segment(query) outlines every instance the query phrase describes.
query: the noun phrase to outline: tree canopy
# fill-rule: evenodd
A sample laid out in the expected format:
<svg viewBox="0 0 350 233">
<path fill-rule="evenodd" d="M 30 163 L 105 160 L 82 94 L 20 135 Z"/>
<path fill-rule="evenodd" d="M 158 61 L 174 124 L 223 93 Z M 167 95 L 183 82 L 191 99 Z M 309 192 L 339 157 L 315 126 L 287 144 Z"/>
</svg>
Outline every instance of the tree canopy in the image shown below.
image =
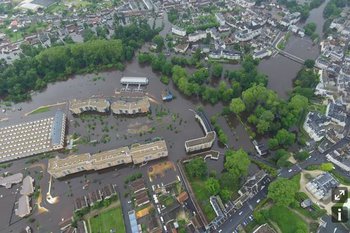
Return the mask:
<svg viewBox="0 0 350 233">
<path fill-rule="evenodd" d="M 247 153 L 242 149 L 240 149 L 235 151 L 233 150 L 228 150 L 225 154 L 226 161 L 225 162 L 224 166 L 229 172 L 238 176 L 242 175 L 245 176 L 248 174 L 248 169 L 251 162 L 249 158 Z"/>
<path fill-rule="evenodd" d="M 206 177 L 208 172 L 208 170 L 207 165 L 203 159 L 204 158 L 195 158 L 188 162 L 185 167 L 188 174 L 193 178 L 200 178 L 202 179 Z"/>
<path fill-rule="evenodd" d="M 277 205 L 286 206 L 286 207 L 290 205 L 295 199 L 295 195 L 298 190 L 298 189 L 297 185 L 293 181 L 283 178 L 279 178 L 275 181 L 274 181 L 269 185 L 268 190 L 268 198 L 271 198 L 276 204 Z"/>
</svg>

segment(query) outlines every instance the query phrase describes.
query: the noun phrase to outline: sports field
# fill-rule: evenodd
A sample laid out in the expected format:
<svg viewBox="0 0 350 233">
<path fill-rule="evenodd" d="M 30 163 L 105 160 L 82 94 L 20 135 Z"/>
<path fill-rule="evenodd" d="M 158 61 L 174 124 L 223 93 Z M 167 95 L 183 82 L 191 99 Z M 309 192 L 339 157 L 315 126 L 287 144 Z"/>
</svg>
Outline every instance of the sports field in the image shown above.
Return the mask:
<svg viewBox="0 0 350 233">
<path fill-rule="evenodd" d="M 99 214 L 89 219 L 89 223 L 90 233 L 108 233 L 112 232 L 119 233 L 126 233 L 125 229 L 122 212 L 121 207 L 118 205 L 117 207 L 104 211 L 103 211 Z"/>
</svg>

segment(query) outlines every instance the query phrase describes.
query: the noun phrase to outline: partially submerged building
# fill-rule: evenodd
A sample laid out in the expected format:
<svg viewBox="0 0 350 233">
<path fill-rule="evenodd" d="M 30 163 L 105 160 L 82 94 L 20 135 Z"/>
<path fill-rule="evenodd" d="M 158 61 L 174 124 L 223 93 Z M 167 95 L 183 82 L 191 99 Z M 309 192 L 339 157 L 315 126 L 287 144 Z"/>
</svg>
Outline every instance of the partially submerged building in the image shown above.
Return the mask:
<svg viewBox="0 0 350 233">
<path fill-rule="evenodd" d="M 30 205 L 30 198 L 26 195 L 24 195 L 20 197 L 18 201 L 17 209 L 15 209 L 15 213 L 17 216 L 22 218 L 27 216 L 30 215 L 32 209 Z"/>
<path fill-rule="evenodd" d="M 99 170 L 119 165 L 132 163 L 137 164 L 141 164 L 153 160 L 168 156 L 168 152 L 166 144 L 164 140 L 159 140 L 161 141 L 157 141 L 145 144 L 134 144 L 130 147 L 124 147 L 112 150 L 102 152 L 91 155 L 90 153 L 87 153 L 79 155 L 71 155 L 67 157 L 62 159 L 58 157 L 50 159 L 48 162 L 48 171 L 53 177 L 58 178 L 84 171 Z"/>
<path fill-rule="evenodd" d="M 61 111 L 57 111 L 53 117 L 45 118 L 38 120 L 0 128 L 0 163 L 8 161 L 22 158 L 38 154 L 55 150 L 63 149 L 64 145 L 64 140 L 66 128 L 66 115 Z"/>
<path fill-rule="evenodd" d="M 122 114 L 127 115 L 132 115 L 137 114 L 148 113 L 150 109 L 150 104 L 149 100 L 147 96 L 144 97 L 140 99 L 118 100 L 112 103 L 111 108 L 111 109 L 113 113 L 118 115 Z"/>
<path fill-rule="evenodd" d="M 22 184 L 20 193 L 21 195 L 25 195 L 29 196 L 33 194 L 34 192 L 34 179 L 30 176 L 29 175 L 27 176 L 23 179 L 23 184 Z"/>
<path fill-rule="evenodd" d="M 88 99 L 80 99 L 82 100 L 75 99 L 71 100 L 69 104 L 69 110 L 74 114 L 80 114 L 84 112 L 88 112 L 92 111 L 102 113 L 108 112 L 110 107 L 110 102 L 103 98 L 90 98 Z"/>
<path fill-rule="evenodd" d="M 18 173 L 4 177 L 1 177 L 0 175 L 0 186 L 3 186 L 7 188 L 8 189 L 9 189 L 13 186 L 11 185 L 17 184 L 21 182 L 22 182 L 23 178 L 23 174 L 21 173 Z"/>
<path fill-rule="evenodd" d="M 205 133 L 205 136 L 199 138 L 187 140 L 185 143 L 185 148 L 187 153 L 203 150 L 211 148 L 216 138 L 216 134 L 212 127 L 210 122 L 204 112 L 200 111 L 199 111 L 195 113 L 195 118 L 199 121 Z"/>
</svg>

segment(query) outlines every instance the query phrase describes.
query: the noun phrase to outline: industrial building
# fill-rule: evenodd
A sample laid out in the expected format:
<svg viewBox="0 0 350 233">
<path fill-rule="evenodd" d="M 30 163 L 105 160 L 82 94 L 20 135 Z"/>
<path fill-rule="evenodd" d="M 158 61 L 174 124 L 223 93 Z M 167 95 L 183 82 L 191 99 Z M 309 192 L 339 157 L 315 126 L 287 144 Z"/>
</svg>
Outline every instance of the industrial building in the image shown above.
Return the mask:
<svg viewBox="0 0 350 233">
<path fill-rule="evenodd" d="M 0 162 L 4 162 L 22 158 L 46 152 L 61 149 L 64 147 L 64 141 L 66 125 L 66 115 L 61 111 L 57 111 L 53 117 L 45 118 L 38 120 L 0 128 Z"/>
<path fill-rule="evenodd" d="M 79 100 L 75 99 L 71 101 L 70 102 L 69 107 L 70 111 L 74 114 L 80 114 L 84 112 L 93 111 L 103 113 L 108 112 L 110 107 L 110 103 L 106 99 L 100 98 L 90 98 L 88 99 Z"/>
<path fill-rule="evenodd" d="M 168 156 L 168 152 L 166 144 L 164 140 L 160 140 L 162 141 L 158 141 L 145 144 L 134 144 L 130 147 L 124 147 L 117 149 L 102 152 L 91 155 L 90 153 L 87 153 L 79 155 L 71 155 L 67 157 L 62 159 L 57 157 L 49 160 L 48 163 L 48 171 L 53 177 L 58 178 L 64 177 L 68 175 L 73 174 L 84 171 L 99 170 L 119 165 L 132 163 L 137 164 L 145 163 L 149 161 Z"/>
<path fill-rule="evenodd" d="M 127 115 L 140 114 L 149 112 L 150 108 L 150 104 L 149 100 L 147 96 L 146 96 L 141 99 L 139 99 L 133 100 L 135 99 L 127 100 L 119 100 L 112 103 L 111 108 L 111 109 L 113 113 L 118 115 L 122 114 Z"/>
</svg>

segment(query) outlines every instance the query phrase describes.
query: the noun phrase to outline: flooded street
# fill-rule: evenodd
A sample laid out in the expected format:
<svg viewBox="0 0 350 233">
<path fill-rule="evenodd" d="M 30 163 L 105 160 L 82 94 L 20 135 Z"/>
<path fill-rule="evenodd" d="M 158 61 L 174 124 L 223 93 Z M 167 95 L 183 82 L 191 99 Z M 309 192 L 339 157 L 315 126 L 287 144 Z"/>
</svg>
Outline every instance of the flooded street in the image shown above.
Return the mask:
<svg viewBox="0 0 350 233">
<path fill-rule="evenodd" d="M 108 71 L 94 74 L 76 75 L 66 81 L 51 84 L 42 92 L 33 94 L 31 101 L 14 105 L 5 113 L 0 112 L 0 119 L 8 117 L 9 121 L 0 122 L 0 127 L 18 122 L 31 120 L 40 118 L 45 115 L 50 115 L 58 108 L 64 110 L 68 117 L 68 135 L 77 134 L 84 142 L 77 143 L 75 151 L 70 154 L 77 154 L 86 152 L 93 153 L 130 145 L 137 142 L 144 142 L 157 137 L 163 138 L 167 143 L 169 154 L 168 159 L 175 163 L 186 156 L 184 145 L 186 140 L 204 136 L 204 132 L 190 110 L 202 106 L 208 117 L 221 113 L 224 106 L 220 103 L 215 106 L 201 103 L 198 99 L 185 97 L 171 84 L 167 86 L 161 83 L 159 74 L 154 73 L 149 66 L 140 66 L 136 58 L 126 65 L 125 71 Z M 39 232 L 56 232 L 71 218 L 74 208 L 74 200 L 107 184 L 116 184 L 124 212 L 131 210 L 131 206 L 128 202 L 127 187 L 123 184 L 126 177 L 136 172 L 142 172 L 146 181 L 147 171 L 149 166 L 160 161 L 152 162 L 141 168 L 129 166 L 108 169 L 101 172 L 92 172 L 81 174 L 77 174 L 67 179 L 59 180 L 53 179 L 50 195 L 59 199 L 58 204 L 51 204 L 46 201 L 46 195 L 49 189 L 50 175 L 46 172 L 47 158 L 41 160 L 26 171 L 22 168 L 29 167 L 29 158 L 12 162 L 14 164 L 9 168 L 0 170 L 1 173 L 7 171 L 12 173 L 19 172 L 30 174 L 36 179 L 36 186 L 41 186 L 42 202 L 40 206 L 48 210 L 39 212 L 37 207 L 33 207 L 34 211 L 32 217 L 20 220 L 4 218 L 0 219 L 0 233 L 17 232 L 24 226 L 30 225 Z M 111 97 L 115 95 L 115 90 L 121 89 L 120 80 L 122 76 L 143 76 L 149 78 L 149 84 L 145 91 L 151 102 L 151 114 L 147 116 L 124 117 L 120 116 L 91 114 L 84 114 L 79 117 L 72 116 L 69 112 L 67 102 L 75 98 L 88 98 L 92 96 Z M 258 69 L 269 77 L 268 88 L 277 92 L 279 96 L 286 99 L 293 86 L 293 80 L 302 65 L 280 55 L 277 55 L 268 59 L 260 61 Z M 226 119 L 220 115 L 217 121 L 229 138 L 228 147 L 236 149 L 242 148 L 252 153 L 253 149 L 249 136 L 243 126 L 234 116 L 230 114 Z M 304 59 L 315 59 L 319 53 L 319 48 L 308 39 L 291 36 L 286 51 Z M 9 213 L 13 210 L 14 204 L 18 199 L 18 185 L 9 190 L 1 188 L 0 208 Z M 52 107 L 50 112 L 25 116 L 29 112 L 42 106 L 55 104 L 64 103 L 60 106 Z M 169 89 L 176 98 L 170 102 L 162 102 L 161 94 L 165 87 Z M 314 21 L 321 17 L 325 3 L 319 8 L 311 11 L 309 20 Z M 222 155 L 218 161 L 210 163 L 210 170 L 222 171 L 224 159 Z M 233 64 L 224 64 L 224 69 L 229 70 L 239 69 L 241 65 Z M 160 34 L 164 35 L 171 30 L 171 25 L 166 21 L 164 29 Z M 212 149 L 223 152 L 227 149 L 215 143 Z M 68 154 L 53 152 L 54 156 L 64 157 Z M 317 30 L 322 29 L 323 22 L 319 21 Z M 108 141 L 104 142 L 100 139 L 108 137 Z M 82 188 L 89 182 L 87 190 Z M 35 222 L 30 222 L 30 218 L 36 218 Z M 125 224 L 129 233 L 129 224 Z M 129 221 L 124 215 L 124 222 Z M 33 206 L 37 200 L 32 200 Z"/>
<path fill-rule="evenodd" d="M 306 24 L 310 22 L 312 22 L 316 23 L 317 26 L 316 31 L 316 32 L 322 39 L 323 35 L 323 25 L 325 21 L 325 20 L 323 17 L 323 12 L 325 7 L 330 0 L 325 0 L 325 1 L 321 6 L 310 11 L 310 14 L 308 18 L 305 23 Z"/>
</svg>

